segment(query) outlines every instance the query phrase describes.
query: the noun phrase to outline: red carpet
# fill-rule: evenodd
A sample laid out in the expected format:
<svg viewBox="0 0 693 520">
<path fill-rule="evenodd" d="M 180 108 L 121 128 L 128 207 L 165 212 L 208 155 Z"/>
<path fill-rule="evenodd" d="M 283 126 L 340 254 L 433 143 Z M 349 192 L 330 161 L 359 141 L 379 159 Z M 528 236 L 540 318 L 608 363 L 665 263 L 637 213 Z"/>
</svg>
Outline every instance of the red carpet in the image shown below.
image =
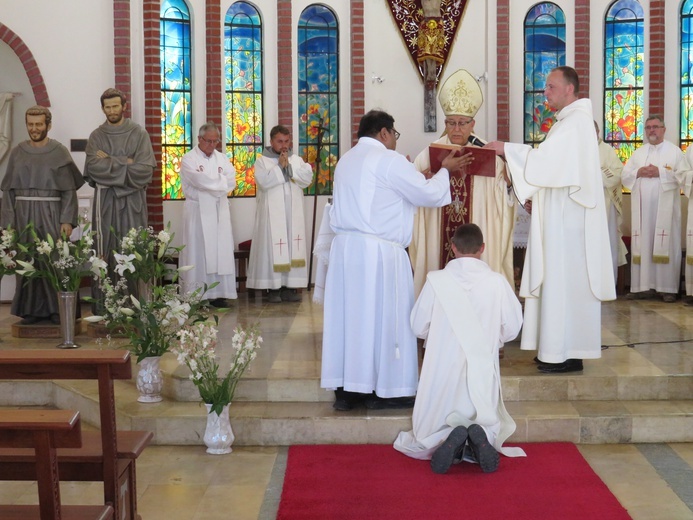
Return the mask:
<svg viewBox="0 0 693 520">
<path fill-rule="evenodd" d="M 389 445 L 330 445 L 290 447 L 283 490 L 277 519 L 286 520 L 378 519 L 387 520 L 473 518 L 523 520 L 577 520 L 594 519 L 607 520 L 630 519 L 629 515 L 585 461 L 575 446 L 567 443 L 522 444 L 528 456 L 524 458 L 501 457 L 499 471 L 485 475 L 477 465 L 466 463 L 453 465 L 446 475 L 433 474 L 428 462 L 412 459 L 396 451 Z"/>
</svg>

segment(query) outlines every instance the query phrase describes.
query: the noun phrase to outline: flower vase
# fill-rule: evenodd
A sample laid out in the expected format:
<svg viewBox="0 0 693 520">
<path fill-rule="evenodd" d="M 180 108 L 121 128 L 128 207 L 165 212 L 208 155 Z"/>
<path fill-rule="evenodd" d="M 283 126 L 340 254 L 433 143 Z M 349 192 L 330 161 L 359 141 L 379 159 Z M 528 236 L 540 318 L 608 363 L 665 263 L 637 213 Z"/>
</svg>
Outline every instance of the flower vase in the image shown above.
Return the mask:
<svg viewBox="0 0 693 520">
<path fill-rule="evenodd" d="M 59 291 L 57 293 L 60 324 L 62 339 L 62 343 L 56 346 L 57 348 L 66 349 L 78 348 L 81 346 L 75 343 L 76 315 L 76 308 L 78 296 L 77 291 Z"/>
<path fill-rule="evenodd" d="M 140 394 L 137 400 L 143 403 L 154 403 L 162 401 L 161 393 L 163 386 L 163 376 L 160 367 L 160 356 L 151 356 L 143 359 L 140 363 L 140 367 L 137 376 L 136 386 Z"/>
<path fill-rule="evenodd" d="M 206 452 L 210 454 L 226 454 L 232 452 L 231 445 L 235 438 L 231 426 L 229 416 L 229 405 L 224 406 L 220 415 L 210 412 L 213 405 L 205 403 L 207 411 L 207 423 L 203 439 L 207 448 Z"/>
<path fill-rule="evenodd" d="M 152 283 L 138 279 L 137 284 L 137 297 L 140 302 L 145 303 L 149 303 L 152 301 L 153 287 Z"/>
</svg>

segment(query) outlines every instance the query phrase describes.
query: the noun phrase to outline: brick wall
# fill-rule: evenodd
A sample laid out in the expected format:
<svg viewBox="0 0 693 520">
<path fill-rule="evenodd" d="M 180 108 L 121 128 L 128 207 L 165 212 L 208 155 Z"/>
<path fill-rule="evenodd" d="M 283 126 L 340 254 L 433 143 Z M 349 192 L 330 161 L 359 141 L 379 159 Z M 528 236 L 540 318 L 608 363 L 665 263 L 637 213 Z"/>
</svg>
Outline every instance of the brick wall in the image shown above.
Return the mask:
<svg viewBox="0 0 693 520">
<path fill-rule="evenodd" d="M 665 42 L 665 0 L 650 0 L 650 14 L 649 18 L 650 26 L 650 38 L 649 61 L 646 65 L 645 69 L 648 74 L 649 88 L 649 110 L 648 114 L 657 114 L 663 117 L 664 113 Z M 647 17 L 645 19 L 647 23 Z"/>
<path fill-rule="evenodd" d="M 224 113 L 222 87 L 222 66 L 223 50 L 222 46 L 221 11 L 219 0 L 207 0 L 206 5 L 206 67 L 207 71 L 206 92 L 206 108 L 207 120 L 215 123 L 219 128 L 223 130 L 222 117 Z M 195 136 L 197 129 L 193 129 Z M 221 144 L 217 147 L 221 151 Z M 202 53 L 197 53 L 198 57 Z"/>
<path fill-rule="evenodd" d="M 352 145 L 356 143 L 358 128 L 361 117 L 365 112 L 365 77 L 364 44 L 364 0 L 351 0 L 351 55 L 352 59 L 351 68 L 351 139 Z"/>
<path fill-rule="evenodd" d="M 149 223 L 156 229 L 160 229 L 164 226 L 163 213 L 161 173 L 161 89 L 160 48 L 160 0 L 143 0 L 144 48 L 144 70 L 145 128 L 150 136 L 157 165 L 154 170 L 152 182 L 147 189 L 147 200 Z M 119 0 L 114 0 L 114 4 L 122 3 L 130 4 Z M 130 53 L 130 46 L 128 42 L 128 56 Z"/>
<path fill-rule="evenodd" d="M 590 72 L 590 4 L 589 0 L 576 0 L 575 7 L 575 62 L 574 66 L 580 79 L 580 97 L 589 97 L 589 90 L 590 84 L 589 80 Z"/>
<path fill-rule="evenodd" d="M 498 0 L 497 5 L 497 19 L 496 23 L 497 29 L 497 139 L 503 141 L 508 141 L 510 137 L 509 81 L 509 54 L 510 50 L 509 41 L 510 9 L 509 4 L 509 0 Z"/>
<path fill-rule="evenodd" d="M 32 53 L 20 37 L 5 25 L 0 22 L 0 40 L 6 43 L 14 52 L 22 64 L 29 80 L 32 89 L 36 104 L 48 107 L 52 106 L 50 100 L 45 83 L 38 65 L 35 60 Z"/>
<path fill-rule="evenodd" d="M 293 89 L 292 72 L 295 61 L 293 56 L 292 45 L 292 33 L 293 29 L 292 16 L 292 4 L 291 0 L 277 0 L 277 23 L 278 27 L 277 48 L 278 101 L 278 124 L 283 125 L 289 128 L 293 127 L 293 109 L 292 105 L 293 95 L 292 96 Z"/>
</svg>

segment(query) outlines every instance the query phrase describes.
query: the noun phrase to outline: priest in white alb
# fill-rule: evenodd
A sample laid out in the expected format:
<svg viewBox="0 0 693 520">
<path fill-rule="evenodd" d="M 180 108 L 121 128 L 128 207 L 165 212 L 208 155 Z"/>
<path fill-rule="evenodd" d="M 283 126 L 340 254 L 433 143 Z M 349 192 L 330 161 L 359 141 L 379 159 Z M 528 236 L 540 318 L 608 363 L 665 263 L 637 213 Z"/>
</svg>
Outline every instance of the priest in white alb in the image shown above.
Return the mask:
<svg viewBox="0 0 693 520">
<path fill-rule="evenodd" d="M 689 305 L 693 303 L 693 157 L 690 157 L 688 151 L 692 149 L 689 147 L 684 156 L 686 161 L 685 168 L 678 171 L 676 176 L 688 201 L 688 206 L 686 232 L 686 248 L 685 271 L 685 292 L 684 303 Z"/>
<path fill-rule="evenodd" d="M 503 443 L 515 431 L 516 425 L 505 408 L 502 398 L 498 349 L 516 337 L 522 325 L 521 307 L 512 287 L 502 275 L 494 272 L 481 259 L 485 246 L 483 236 L 478 226 L 470 223 L 459 226 L 454 233 L 451 246 L 455 257 L 443 270 L 428 272 L 427 281 L 411 313 L 411 326 L 415 335 L 426 340 L 424 360 L 412 418 L 413 430 L 399 433 L 394 448 L 412 458 L 430 459 L 433 472 L 445 473 L 453 462 L 461 460 L 465 446 L 469 444 L 475 459 L 486 473 L 497 469 L 499 452 L 509 456 L 525 455 L 520 448 L 504 448 Z"/>
<path fill-rule="evenodd" d="M 504 162 L 497 157 L 495 177 L 468 175 L 454 192 L 459 192 L 459 198 L 444 208 L 419 208 L 416 213 L 412 241 L 408 248 L 414 272 L 415 295 L 419 294 L 426 280 L 427 273 L 442 268 L 453 256 L 450 247 L 450 238 L 456 227 L 463 223 L 473 222 L 481 228 L 487 245 L 482 257 L 492 270 L 501 274 L 514 286 L 513 255 L 513 231 L 515 216 L 515 199 L 510 191 Z M 483 95 L 477 82 L 468 71 L 461 69 L 450 76 L 440 89 L 439 101 L 445 115 L 445 134 L 433 143 L 447 145 L 454 144 L 464 146 L 485 146 L 485 142 L 474 135 L 475 117 L 483 102 Z M 427 146 L 414 160 L 417 170 L 430 176 L 429 150 Z"/>
<path fill-rule="evenodd" d="M 255 161 L 255 179 L 257 186 L 256 213 L 249 258 L 247 286 L 254 289 L 268 289 L 270 303 L 301 301 L 301 297 L 295 289 L 307 287 L 306 249 L 307 243 L 302 190 L 311 185 L 313 178 L 312 167 L 291 151 L 291 135 L 288 128 L 278 125 L 270 130 L 270 144 Z"/>
<path fill-rule="evenodd" d="M 624 168 L 622 176 L 623 185 L 631 191 L 631 285 L 629 299 L 642 299 L 654 297 L 658 292 L 664 301 L 670 303 L 675 302 L 679 291 L 681 260 L 681 216 L 679 175 L 687 169 L 687 164 L 681 150 L 671 142 L 664 140 L 666 128 L 660 116 L 650 116 L 645 123 L 646 142 L 631 155 Z"/>
<path fill-rule="evenodd" d="M 579 83 L 577 74 L 572 67 L 558 67 L 548 75 L 544 92 L 549 106 L 556 110 L 556 122 L 538 148 L 520 144 L 494 142 L 486 145 L 506 157 L 514 188 L 521 201 L 532 199 L 532 215 L 520 293 L 525 299 L 525 312 L 521 346 L 523 350 L 538 350 L 539 371 L 550 373 L 583 371 L 583 359 L 601 358 L 601 302 L 615 299 L 615 289 L 603 191 L 597 139 L 593 124 L 592 106 L 589 99 L 578 99 Z"/>
<path fill-rule="evenodd" d="M 616 279 L 618 267 L 627 263 L 626 256 L 627 250 L 622 238 L 621 228 L 622 218 L 622 188 L 621 177 L 623 165 L 614 148 L 601 139 L 599 126 L 595 120 L 595 129 L 598 137 L 600 162 L 604 192 L 610 243 L 612 256 L 614 279 Z"/>
<path fill-rule="evenodd" d="M 215 124 L 209 122 L 202 125 L 198 133 L 198 145 L 183 156 L 180 171 L 182 187 L 185 198 L 183 213 L 183 233 L 185 247 L 181 250 L 179 262 L 181 266 L 193 266 L 190 270 L 181 273 L 181 280 L 184 290 L 192 291 L 204 285 L 218 284 L 209 289 L 205 295 L 214 307 L 228 307 L 227 299 L 237 299 L 234 251 L 234 244 L 228 195 L 236 186 L 235 171 L 227 156 L 215 149 L 220 141 L 220 133 Z"/>
<path fill-rule="evenodd" d="M 443 168 L 428 180 L 405 157 L 395 151 L 398 134 L 394 127 L 394 118 L 385 112 L 372 110 L 360 119 L 357 145 L 342 156 L 335 169 L 334 204 L 331 213 L 331 226 L 335 234 L 331 247 L 325 288 L 321 380 L 321 388 L 335 389 L 335 409 L 345 411 L 364 403 L 371 408 L 412 407 L 418 380 L 418 363 L 416 339 L 408 323 L 414 301 L 411 265 L 405 250 L 411 239 L 414 212 L 418 206 L 441 206 L 450 202 L 448 168 L 458 168 L 469 160 L 466 156 L 456 158 L 453 151 L 443 161 Z"/>
</svg>

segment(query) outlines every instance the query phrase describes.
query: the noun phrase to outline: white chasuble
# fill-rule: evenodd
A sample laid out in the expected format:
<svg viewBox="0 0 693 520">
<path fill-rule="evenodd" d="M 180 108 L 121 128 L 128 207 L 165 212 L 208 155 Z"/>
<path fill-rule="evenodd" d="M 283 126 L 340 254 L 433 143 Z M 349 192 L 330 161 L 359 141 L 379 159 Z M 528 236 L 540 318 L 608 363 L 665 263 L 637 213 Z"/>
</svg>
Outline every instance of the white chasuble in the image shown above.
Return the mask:
<svg viewBox="0 0 693 520">
<path fill-rule="evenodd" d="M 665 141 L 657 145 L 645 144 L 633 153 L 623 169 L 622 184 L 631 190 L 631 292 L 639 292 L 651 289 L 664 293 L 678 293 L 679 287 L 681 256 L 681 215 L 679 185 L 676 175 L 678 171 L 687 169 L 682 151 L 670 142 Z M 658 166 L 659 178 L 638 178 L 637 173 L 640 168 L 649 165 Z"/>
<path fill-rule="evenodd" d="M 561 363 L 570 358 L 587 359 L 601 357 L 601 301 L 616 299 L 596 134 L 594 130 L 591 103 L 586 99 L 578 99 L 557 113 L 557 122 L 550 130 L 544 142 L 535 149 L 525 145 L 506 143 L 505 152 L 514 188 L 520 200 L 532 199 L 532 215 L 520 293 L 525 299 L 525 314 L 521 348 L 527 350 L 539 349 L 538 358 L 547 363 Z"/>
</svg>

